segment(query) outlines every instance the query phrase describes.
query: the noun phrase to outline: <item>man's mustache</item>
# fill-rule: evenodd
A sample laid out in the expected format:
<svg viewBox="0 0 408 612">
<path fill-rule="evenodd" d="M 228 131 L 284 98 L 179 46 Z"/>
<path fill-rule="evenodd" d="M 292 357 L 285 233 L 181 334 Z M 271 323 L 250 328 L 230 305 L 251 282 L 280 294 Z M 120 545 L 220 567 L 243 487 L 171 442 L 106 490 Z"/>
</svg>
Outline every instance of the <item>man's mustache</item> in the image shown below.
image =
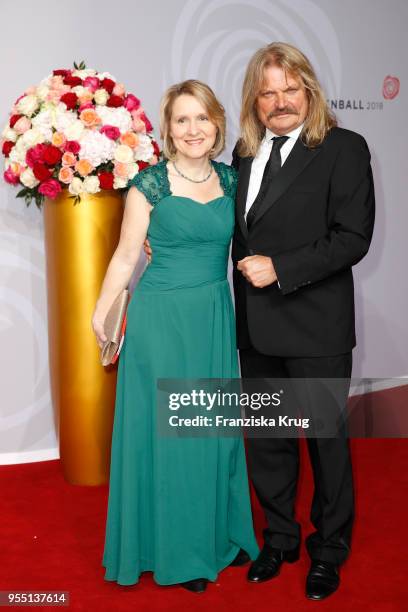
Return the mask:
<svg viewBox="0 0 408 612">
<path fill-rule="evenodd" d="M 292 108 L 288 107 L 283 108 L 285 109 L 280 109 L 276 111 L 272 111 L 272 112 L 268 114 L 267 119 L 271 119 L 271 118 L 286 114 L 293 114 L 298 115 L 297 111 Z"/>
</svg>

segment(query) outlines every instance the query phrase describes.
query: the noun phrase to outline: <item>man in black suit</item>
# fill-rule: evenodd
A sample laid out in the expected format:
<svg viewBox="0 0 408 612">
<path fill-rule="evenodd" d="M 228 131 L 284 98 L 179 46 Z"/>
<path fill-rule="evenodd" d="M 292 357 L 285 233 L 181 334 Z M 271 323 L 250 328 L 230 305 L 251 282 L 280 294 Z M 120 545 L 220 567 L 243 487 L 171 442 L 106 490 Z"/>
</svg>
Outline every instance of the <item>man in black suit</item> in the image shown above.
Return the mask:
<svg viewBox="0 0 408 612">
<path fill-rule="evenodd" d="M 310 63 L 298 49 L 285 43 L 274 43 L 259 50 L 250 61 L 244 81 L 241 120 L 241 137 L 233 152 L 233 164 L 239 171 L 235 232 L 232 251 L 238 343 L 242 378 L 335 378 L 350 379 L 355 338 L 354 298 L 352 268 L 368 252 L 374 225 L 374 194 L 369 150 L 363 137 L 354 132 L 338 128 Z M 312 563 L 306 581 L 306 596 L 311 599 L 322 599 L 335 591 L 339 584 L 339 567 L 349 555 L 354 509 L 352 470 L 347 435 L 307 439 L 315 486 L 311 515 L 315 531 L 305 540 Z M 300 526 L 294 518 L 299 455 L 297 438 L 248 438 L 249 473 L 267 518 L 264 548 L 249 569 L 248 580 L 261 583 L 277 575 L 283 562 L 293 562 L 299 558 Z"/>
</svg>

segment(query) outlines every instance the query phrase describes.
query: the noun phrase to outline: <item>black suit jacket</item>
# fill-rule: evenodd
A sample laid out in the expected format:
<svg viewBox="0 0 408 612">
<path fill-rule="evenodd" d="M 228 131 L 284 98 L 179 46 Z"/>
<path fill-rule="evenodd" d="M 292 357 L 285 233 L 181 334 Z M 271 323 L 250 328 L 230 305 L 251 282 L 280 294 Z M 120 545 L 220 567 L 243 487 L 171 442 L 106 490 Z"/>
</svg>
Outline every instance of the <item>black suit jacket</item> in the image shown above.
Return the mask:
<svg viewBox="0 0 408 612">
<path fill-rule="evenodd" d="M 363 137 L 355 132 L 339 128 L 332 128 L 320 146 L 312 149 L 307 147 L 298 139 L 279 173 L 271 182 L 249 232 L 244 217 L 252 158 L 239 158 L 234 148 L 233 166 L 239 169 L 236 212 L 236 222 L 232 251 L 238 348 L 246 348 L 252 344 L 260 353 L 279 356 L 325 356 L 341 354 L 350 351 L 356 343 L 355 328 L 353 278 L 351 267 L 362 259 L 368 250 L 373 232 L 375 200 L 369 150 Z M 271 256 L 279 282 L 261 289 L 253 287 L 236 268 L 237 262 L 246 256 L 255 254 Z"/>
</svg>

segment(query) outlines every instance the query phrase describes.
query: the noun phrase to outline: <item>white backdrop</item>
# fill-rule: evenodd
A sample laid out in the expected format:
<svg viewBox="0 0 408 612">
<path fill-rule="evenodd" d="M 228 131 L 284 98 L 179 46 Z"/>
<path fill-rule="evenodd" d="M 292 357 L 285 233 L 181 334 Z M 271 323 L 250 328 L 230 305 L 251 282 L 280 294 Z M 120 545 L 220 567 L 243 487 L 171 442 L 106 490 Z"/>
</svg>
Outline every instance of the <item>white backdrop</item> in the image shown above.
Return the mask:
<svg viewBox="0 0 408 612">
<path fill-rule="evenodd" d="M 47 0 L 0 4 L 1 35 L 0 40 L 1 74 L 0 126 L 5 125 L 12 103 L 29 85 L 36 84 L 54 69 L 71 67 L 73 61 L 85 60 L 87 66 L 111 73 L 141 100 L 156 127 L 160 97 L 166 87 L 174 82 L 195 77 L 210 83 L 228 112 L 228 142 L 222 158 L 227 163 L 237 135 L 241 85 L 245 68 L 251 54 L 261 46 L 274 40 L 290 42 L 304 51 L 315 66 L 329 100 L 338 107 L 336 113 L 341 125 L 364 135 L 371 149 L 377 200 L 376 226 L 371 251 L 355 270 L 358 345 L 354 352 L 354 376 L 391 377 L 408 375 L 407 332 L 408 295 L 406 270 L 408 255 L 406 234 L 408 225 L 407 188 L 407 111 L 408 3 L 404 0 L 271 0 L 172 0 L 168 1 L 112 0 L 72 0 L 67 4 Z M 0 419 L 0 464 L 59 457 L 50 399 L 47 346 L 46 292 L 42 215 L 33 204 L 28 210 L 22 201 L 15 198 L 16 190 L 0 181 L 1 398 Z M 398 77 L 401 85 L 399 94 L 391 100 L 383 97 L 383 83 L 386 76 Z"/>
</svg>

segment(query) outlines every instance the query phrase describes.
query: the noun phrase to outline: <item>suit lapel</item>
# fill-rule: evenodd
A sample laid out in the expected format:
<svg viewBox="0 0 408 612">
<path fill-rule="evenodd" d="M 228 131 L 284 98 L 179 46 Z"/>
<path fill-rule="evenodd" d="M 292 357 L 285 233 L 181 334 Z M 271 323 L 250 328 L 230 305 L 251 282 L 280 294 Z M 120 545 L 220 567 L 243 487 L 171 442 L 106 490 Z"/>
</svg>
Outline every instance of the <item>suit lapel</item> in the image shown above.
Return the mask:
<svg viewBox="0 0 408 612">
<path fill-rule="evenodd" d="M 290 154 L 277 175 L 272 180 L 262 202 L 259 207 L 251 227 L 253 227 L 275 202 L 285 192 L 298 176 L 306 167 L 321 151 L 321 146 L 311 149 L 307 147 L 301 142 L 300 138 L 298 138 Z"/>
<path fill-rule="evenodd" d="M 246 158 L 241 158 L 239 168 L 239 175 L 237 188 L 236 205 L 237 209 L 236 212 L 239 225 L 244 236 L 247 237 L 248 231 L 244 216 L 245 212 L 247 195 L 251 170 L 251 167 L 253 159 L 252 157 L 244 157 Z"/>
</svg>

